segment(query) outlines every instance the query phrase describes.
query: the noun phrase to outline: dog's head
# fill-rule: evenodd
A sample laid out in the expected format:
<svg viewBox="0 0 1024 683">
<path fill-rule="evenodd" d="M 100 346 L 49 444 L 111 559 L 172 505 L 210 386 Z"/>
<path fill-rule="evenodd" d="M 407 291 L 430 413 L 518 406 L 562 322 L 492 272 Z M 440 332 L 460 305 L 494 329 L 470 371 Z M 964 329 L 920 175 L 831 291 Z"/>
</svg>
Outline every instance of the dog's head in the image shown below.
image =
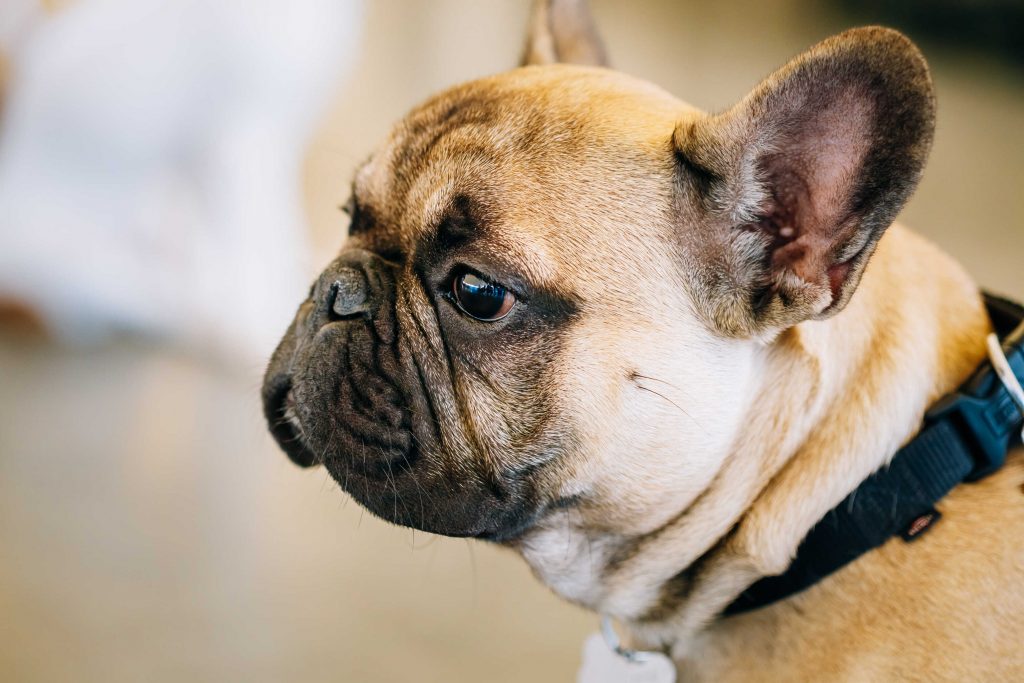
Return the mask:
<svg viewBox="0 0 1024 683">
<path fill-rule="evenodd" d="M 600 67 L 545 63 L 567 57 L 600 62 L 603 52 L 578 1 L 538 2 L 524 68 L 456 87 L 415 108 L 356 174 L 350 204 L 351 223 L 345 248 L 315 283 L 269 365 L 262 394 L 271 430 L 294 462 L 324 465 L 342 487 L 373 513 L 394 522 L 444 534 L 514 540 L 555 509 L 573 506 L 611 531 L 630 533 L 655 528 L 709 485 L 741 426 L 758 347 L 800 321 L 834 315 L 846 305 L 874 247 L 917 181 L 931 142 L 934 108 L 931 83 L 921 55 L 903 35 L 881 28 L 855 29 L 821 43 L 777 71 L 732 109 L 709 116 L 650 85 Z"/>
</svg>

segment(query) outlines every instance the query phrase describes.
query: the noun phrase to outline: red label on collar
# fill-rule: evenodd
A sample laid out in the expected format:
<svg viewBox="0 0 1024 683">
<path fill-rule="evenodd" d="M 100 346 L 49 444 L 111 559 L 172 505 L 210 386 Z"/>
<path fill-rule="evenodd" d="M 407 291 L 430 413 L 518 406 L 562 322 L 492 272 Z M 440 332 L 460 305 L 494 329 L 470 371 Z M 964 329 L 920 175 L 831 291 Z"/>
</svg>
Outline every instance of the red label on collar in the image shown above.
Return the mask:
<svg viewBox="0 0 1024 683">
<path fill-rule="evenodd" d="M 941 513 L 933 509 L 913 519 L 901 534 L 904 541 L 909 542 L 917 539 L 933 526 L 941 517 Z"/>
</svg>

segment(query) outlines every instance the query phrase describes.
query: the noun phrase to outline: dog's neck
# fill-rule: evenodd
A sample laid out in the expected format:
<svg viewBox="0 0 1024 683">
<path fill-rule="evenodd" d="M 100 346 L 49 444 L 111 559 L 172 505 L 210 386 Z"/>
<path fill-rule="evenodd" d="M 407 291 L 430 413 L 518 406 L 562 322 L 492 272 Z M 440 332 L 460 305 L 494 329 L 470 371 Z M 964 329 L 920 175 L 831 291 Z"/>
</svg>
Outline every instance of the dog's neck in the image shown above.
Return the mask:
<svg viewBox="0 0 1024 683">
<path fill-rule="evenodd" d="M 640 645 L 671 648 L 677 658 L 685 657 L 692 638 L 756 579 L 784 572 L 805 534 L 827 512 L 884 463 L 917 431 L 924 411 L 938 397 L 956 387 L 982 360 L 988 323 L 977 288 L 958 265 L 926 241 L 895 225 L 881 242 L 856 295 L 842 313 L 826 321 L 800 324 L 761 349 L 761 385 L 721 470 L 695 502 L 651 534 L 626 538 L 588 529 L 565 510 L 519 548 L 540 578 L 565 597 L 625 622 Z"/>
</svg>

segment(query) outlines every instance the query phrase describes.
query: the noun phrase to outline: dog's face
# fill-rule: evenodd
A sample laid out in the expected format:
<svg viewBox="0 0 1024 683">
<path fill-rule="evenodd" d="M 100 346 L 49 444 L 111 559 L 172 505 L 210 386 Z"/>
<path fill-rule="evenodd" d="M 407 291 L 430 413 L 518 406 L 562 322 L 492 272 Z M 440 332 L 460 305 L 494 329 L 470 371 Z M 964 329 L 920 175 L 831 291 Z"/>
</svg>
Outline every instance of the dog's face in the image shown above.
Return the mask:
<svg viewBox="0 0 1024 683">
<path fill-rule="evenodd" d="M 378 517 L 437 533 L 515 541 L 554 511 L 571 506 L 590 528 L 627 536 L 654 530 L 700 495 L 718 472 L 749 408 L 750 386 L 766 343 L 795 323 L 842 310 L 875 244 L 916 181 L 931 138 L 932 102 L 927 72 L 913 45 L 894 32 L 867 28 L 828 40 L 778 72 L 732 110 L 710 117 L 649 85 L 604 69 L 562 65 L 532 66 L 451 89 L 414 110 L 356 175 L 350 204 L 351 224 L 346 248 L 318 279 L 269 364 L 263 396 L 272 431 L 290 458 L 303 465 L 323 464 L 344 489 Z M 559 43 L 550 37 L 530 54 Z"/>
<path fill-rule="evenodd" d="M 523 70 L 446 92 L 413 112 L 356 176 L 351 205 L 352 223 L 346 249 L 318 280 L 272 363 L 267 384 L 273 421 L 281 418 L 280 397 L 287 392 L 288 419 L 275 428 L 295 460 L 323 463 L 343 487 L 378 516 L 440 533 L 510 538 L 525 529 L 550 507 L 601 501 L 644 508 L 657 490 L 666 490 L 665 475 L 697 489 L 731 424 L 719 406 L 729 404 L 733 370 L 720 362 L 722 344 L 694 317 L 683 277 L 677 228 L 672 221 L 674 161 L 669 139 L 680 106 L 661 92 L 606 71 L 555 67 Z"/>
</svg>

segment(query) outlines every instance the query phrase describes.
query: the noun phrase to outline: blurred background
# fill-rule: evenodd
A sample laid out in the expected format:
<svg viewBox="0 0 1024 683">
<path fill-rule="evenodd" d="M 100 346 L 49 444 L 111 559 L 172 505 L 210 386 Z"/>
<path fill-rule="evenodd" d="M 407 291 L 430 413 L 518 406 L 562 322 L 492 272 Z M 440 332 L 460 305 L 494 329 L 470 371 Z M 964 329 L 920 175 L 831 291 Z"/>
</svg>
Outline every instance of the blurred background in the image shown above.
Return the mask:
<svg viewBox="0 0 1024 683">
<path fill-rule="evenodd" d="M 321 472 L 294 469 L 266 435 L 258 401 L 261 364 L 301 291 L 344 242 L 349 174 L 408 108 L 442 87 L 514 66 L 524 42 L 527 0 L 340 0 L 160 2 L 2 0 L 0 19 L 0 360 L 0 681 L 572 681 L 582 641 L 597 619 L 549 595 L 514 555 L 481 543 L 432 537 L 387 525 L 363 513 Z M 938 132 L 926 177 L 900 219 L 952 252 L 988 289 L 1024 299 L 1024 11 L 1019 0 L 963 0 L 880 2 L 592 0 L 613 64 L 706 109 L 725 108 L 786 59 L 818 40 L 854 24 L 883 23 L 901 28 L 920 44 L 933 68 L 939 96 Z M 75 135 L 124 138 L 116 111 L 77 102 L 91 81 L 73 76 L 82 62 L 108 87 L 95 100 L 128 106 L 153 94 L 185 93 L 133 113 L 129 121 L 144 120 L 125 148 L 78 140 Z M 78 164 L 104 181 L 79 197 L 62 170 Z M 103 80 L 110 53 L 121 81 Z M 180 66 L 197 54 L 203 58 L 192 72 Z M 232 10 L 253 19 L 240 29 Z M 194 89 L 185 76 L 204 74 Z"/>
</svg>

